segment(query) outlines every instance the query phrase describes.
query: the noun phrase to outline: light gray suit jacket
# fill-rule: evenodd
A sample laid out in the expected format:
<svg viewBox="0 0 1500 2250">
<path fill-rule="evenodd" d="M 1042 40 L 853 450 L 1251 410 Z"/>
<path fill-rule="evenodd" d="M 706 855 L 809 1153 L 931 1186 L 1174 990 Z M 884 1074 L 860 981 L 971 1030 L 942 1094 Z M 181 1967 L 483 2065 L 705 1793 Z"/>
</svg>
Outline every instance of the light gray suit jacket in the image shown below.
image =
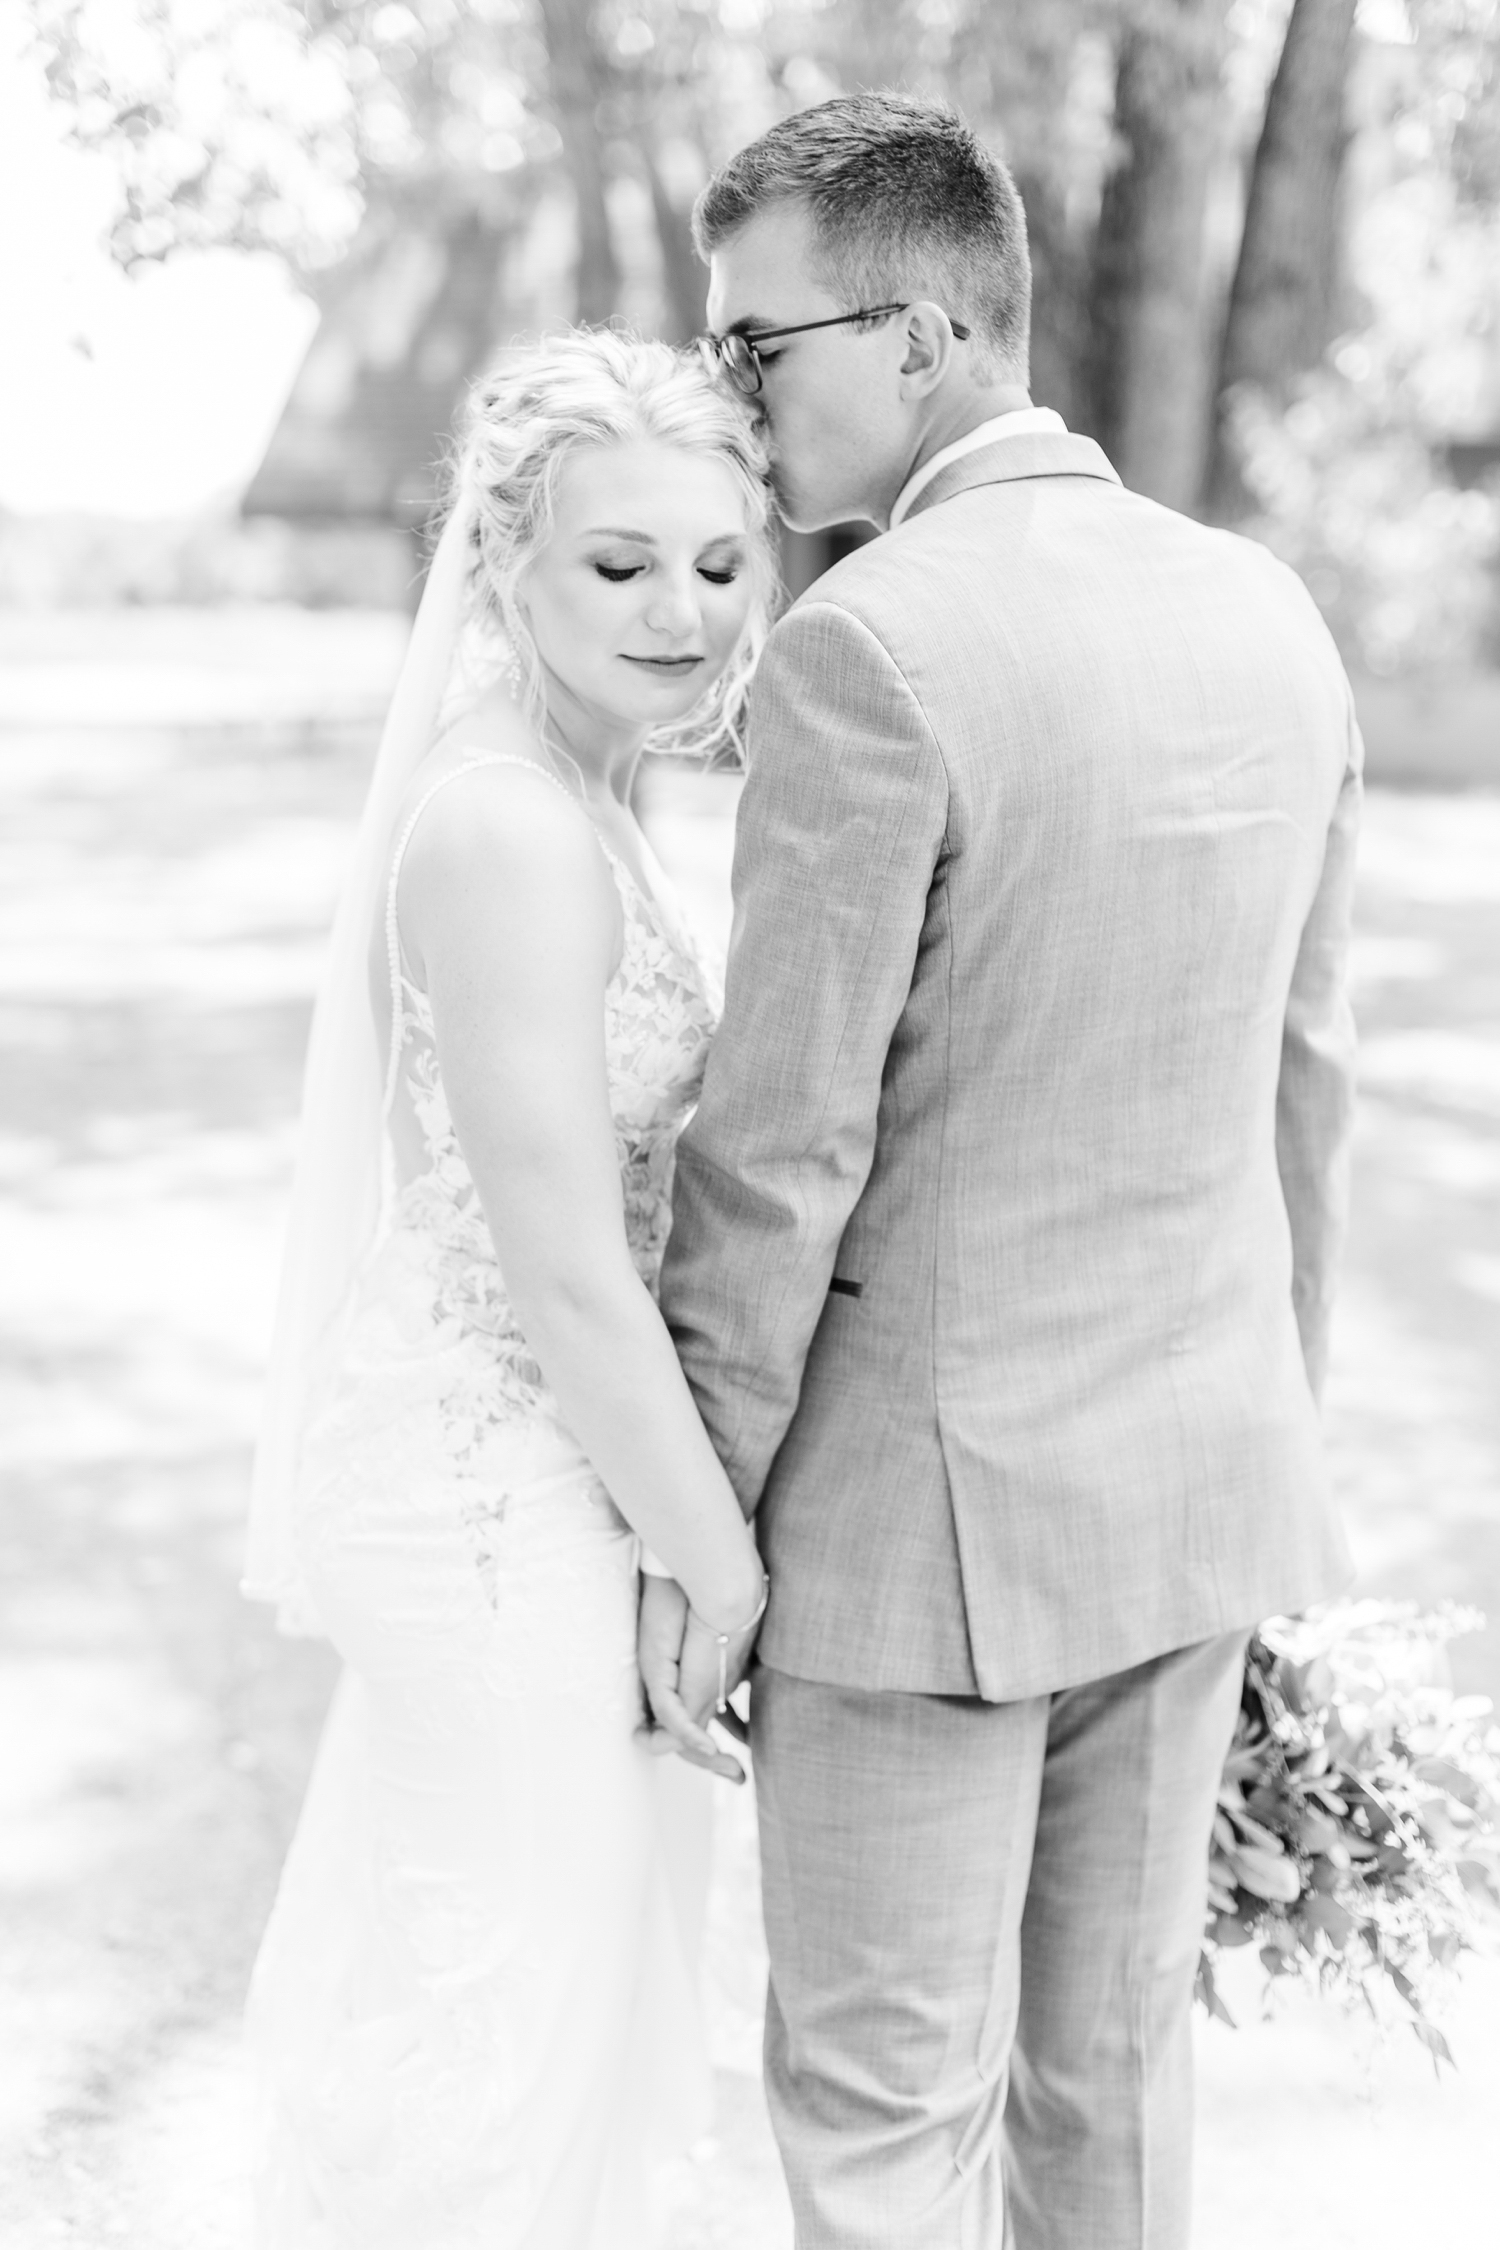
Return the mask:
<svg viewBox="0 0 1500 2250">
<path fill-rule="evenodd" d="M 975 452 L 942 470 L 901 525 L 834 567 L 777 624 L 756 681 L 736 854 L 727 1008 L 696 1114 L 681 1143 L 661 1302 L 707 1426 L 762 1539 L 774 1587 L 760 1654 L 777 1669 L 824 1682 L 1006 1699 L 1059 1689 L 1330 1594 L 1348 1573 L 1327 1490 L 1315 1403 L 1345 1212 L 1355 1053 L 1344 981 L 1362 759 L 1347 681 L 1301 583 L 1262 549 L 1128 494 L 1090 440 L 1033 433 Z"/>
</svg>

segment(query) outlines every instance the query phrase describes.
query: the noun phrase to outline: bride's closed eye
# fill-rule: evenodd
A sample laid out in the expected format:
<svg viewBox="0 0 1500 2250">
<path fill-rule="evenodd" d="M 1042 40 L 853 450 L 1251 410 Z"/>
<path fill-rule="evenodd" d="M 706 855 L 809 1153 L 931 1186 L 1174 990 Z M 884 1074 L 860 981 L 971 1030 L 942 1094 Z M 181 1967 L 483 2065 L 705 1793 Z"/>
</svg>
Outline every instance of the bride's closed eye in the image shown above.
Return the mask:
<svg viewBox="0 0 1500 2250">
<path fill-rule="evenodd" d="M 596 562 L 594 566 L 598 574 L 611 583 L 623 583 L 638 575 L 645 566 L 641 564 L 617 566 Z"/>
</svg>

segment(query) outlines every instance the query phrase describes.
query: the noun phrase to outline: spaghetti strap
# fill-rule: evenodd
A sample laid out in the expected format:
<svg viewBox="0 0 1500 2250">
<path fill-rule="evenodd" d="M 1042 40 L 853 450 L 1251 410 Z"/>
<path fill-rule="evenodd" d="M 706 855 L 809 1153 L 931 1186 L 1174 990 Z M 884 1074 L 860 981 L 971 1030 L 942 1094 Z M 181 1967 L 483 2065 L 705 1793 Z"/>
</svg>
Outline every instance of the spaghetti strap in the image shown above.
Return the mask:
<svg viewBox="0 0 1500 2250">
<path fill-rule="evenodd" d="M 488 766 L 513 765 L 526 768 L 555 788 L 588 819 L 588 815 L 562 783 L 537 762 L 518 753 L 487 753 L 470 757 L 433 782 L 421 796 L 404 825 L 396 845 L 387 884 L 384 925 L 391 991 L 391 1029 L 389 1057 L 382 1109 L 383 1120 L 389 1118 L 394 1099 L 404 1041 L 400 944 L 397 914 L 397 886 L 407 847 L 424 812 L 435 796 L 450 783 L 472 771 Z M 593 830 L 608 858 L 608 849 Z"/>
</svg>

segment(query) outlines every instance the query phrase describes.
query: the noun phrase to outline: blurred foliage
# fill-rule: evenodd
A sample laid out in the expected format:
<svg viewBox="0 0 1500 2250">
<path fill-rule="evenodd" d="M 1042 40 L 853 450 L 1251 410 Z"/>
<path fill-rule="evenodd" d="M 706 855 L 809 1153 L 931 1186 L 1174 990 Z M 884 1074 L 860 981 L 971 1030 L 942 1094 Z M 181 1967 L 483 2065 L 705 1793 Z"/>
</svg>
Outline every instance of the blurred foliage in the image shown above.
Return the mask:
<svg viewBox="0 0 1500 2250">
<path fill-rule="evenodd" d="M 1398 386 L 1362 343 L 1342 349 L 1336 365 L 1307 379 L 1289 408 L 1276 412 L 1257 394 L 1234 401 L 1233 420 L 1255 509 L 1239 526 L 1262 540 L 1301 574 L 1346 654 L 1374 674 L 1444 669 L 1497 659 L 1495 565 L 1500 556 L 1500 508 L 1493 490 L 1462 490 L 1437 453 L 1414 429 Z"/>
<path fill-rule="evenodd" d="M 1260 388 L 1232 394 L 1227 405 L 1250 502 L 1242 521 L 1303 574 L 1344 648 L 1365 667 L 1383 673 L 1500 659 L 1500 480 L 1494 467 L 1473 489 L 1462 489 L 1449 468 L 1453 439 L 1500 439 L 1500 68 L 1493 15 L 1459 0 L 1430 0 L 1432 36 L 1367 51 L 1353 86 L 1354 140 L 1345 228 L 1346 299 L 1340 331 L 1323 363 L 1279 394 Z"/>
<path fill-rule="evenodd" d="M 349 242 L 366 201 L 425 180 L 478 182 L 560 164 L 563 47 L 592 49 L 601 98 L 593 122 L 610 172 L 637 172 L 644 148 L 661 152 L 675 203 L 687 203 L 711 167 L 775 116 L 856 83 L 892 83 L 949 95 L 1004 137 L 1013 164 L 1065 200 L 1092 174 L 1095 200 L 1108 144 L 1109 69 L 1098 43 L 1154 0 L 1020 0 L 1000 9 L 971 0 L 612 0 L 572 7 L 564 0 L 265 0 L 32 0 L 51 87 L 81 145 L 110 152 L 122 190 L 111 247 L 127 266 L 189 243 L 273 249 L 307 271 L 337 259 Z"/>
<path fill-rule="evenodd" d="M 44 0 L 34 11 L 53 97 L 66 109 L 76 143 L 111 156 L 119 188 L 109 247 L 126 268 L 184 247 L 226 246 L 273 250 L 303 269 L 337 258 L 353 234 L 362 210 L 364 142 L 379 144 L 385 101 L 360 102 L 360 77 L 343 42 L 319 40 L 302 14 L 276 0 L 142 0 L 134 7 L 96 0 Z M 373 54 L 371 79 L 383 76 Z"/>
</svg>

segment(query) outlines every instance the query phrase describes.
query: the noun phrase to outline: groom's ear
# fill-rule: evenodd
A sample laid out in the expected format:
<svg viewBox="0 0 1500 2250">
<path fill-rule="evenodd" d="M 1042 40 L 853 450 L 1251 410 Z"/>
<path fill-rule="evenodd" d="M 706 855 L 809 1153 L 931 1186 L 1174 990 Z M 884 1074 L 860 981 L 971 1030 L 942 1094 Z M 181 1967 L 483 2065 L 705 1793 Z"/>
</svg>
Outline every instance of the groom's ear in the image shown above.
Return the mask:
<svg viewBox="0 0 1500 2250">
<path fill-rule="evenodd" d="M 951 325 L 945 313 L 934 304 L 920 300 L 907 307 L 903 317 L 904 352 L 900 369 L 903 396 L 910 399 L 925 397 L 938 387 L 948 370 L 955 346 Z"/>
</svg>

